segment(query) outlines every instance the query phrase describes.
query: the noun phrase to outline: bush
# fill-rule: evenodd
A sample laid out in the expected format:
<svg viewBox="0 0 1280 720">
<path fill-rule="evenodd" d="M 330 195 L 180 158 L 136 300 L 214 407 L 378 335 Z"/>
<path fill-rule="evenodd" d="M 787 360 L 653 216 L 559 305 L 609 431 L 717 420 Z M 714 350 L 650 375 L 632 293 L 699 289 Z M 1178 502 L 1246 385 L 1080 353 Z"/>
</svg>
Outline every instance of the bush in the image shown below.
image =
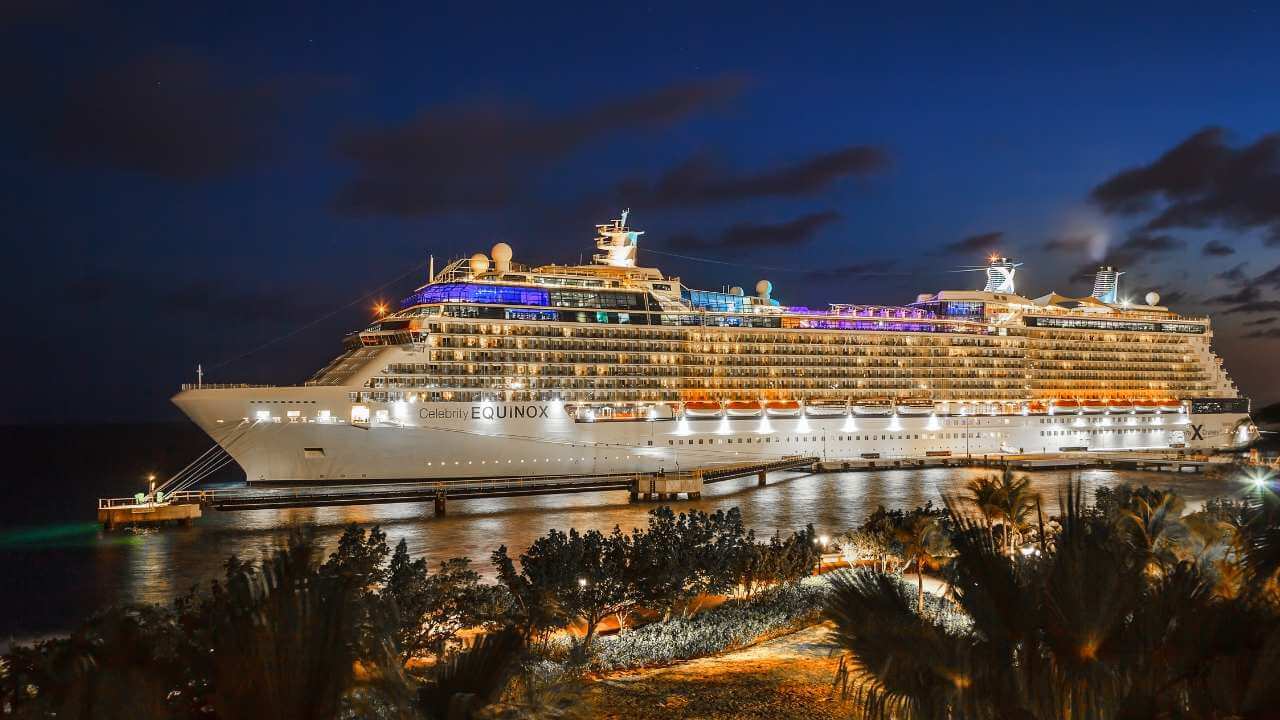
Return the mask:
<svg viewBox="0 0 1280 720">
<path fill-rule="evenodd" d="M 830 586 L 823 578 L 806 578 L 801 581 L 768 589 L 747 600 L 730 600 L 719 606 L 688 618 L 674 618 L 666 622 L 654 623 L 616 635 L 598 638 L 586 667 L 593 671 L 612 671 L 662 665 L 715 654 L 747 646 L 774 634 L 809 624 L 817 618 Z M 568 640 L 551 649 L 552 655 L 563 657 L 566 653 Z"/>
</svg>

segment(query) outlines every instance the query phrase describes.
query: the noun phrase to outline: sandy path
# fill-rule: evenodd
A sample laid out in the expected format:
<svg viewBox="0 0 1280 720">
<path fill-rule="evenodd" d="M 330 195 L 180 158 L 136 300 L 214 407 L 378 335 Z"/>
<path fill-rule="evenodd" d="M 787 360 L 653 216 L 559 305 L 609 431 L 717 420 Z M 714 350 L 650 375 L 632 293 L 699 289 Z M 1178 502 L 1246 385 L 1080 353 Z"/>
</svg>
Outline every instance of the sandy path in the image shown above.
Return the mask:
<svg viewBox="0 0 1280 720">
<path fill-rule="evenodd" d="M 589 686 L 584 698 L 588 717 L 611 718 L 784 718 L 795 720 L 814 718 L 849 718 L 851 707 L 831 697 L 832 682 L 839 660 L 823 642 L 828 626 L 818 625 L 737 652 L 696 660 L 666 668 L 612 674 Z"/>
</svg>

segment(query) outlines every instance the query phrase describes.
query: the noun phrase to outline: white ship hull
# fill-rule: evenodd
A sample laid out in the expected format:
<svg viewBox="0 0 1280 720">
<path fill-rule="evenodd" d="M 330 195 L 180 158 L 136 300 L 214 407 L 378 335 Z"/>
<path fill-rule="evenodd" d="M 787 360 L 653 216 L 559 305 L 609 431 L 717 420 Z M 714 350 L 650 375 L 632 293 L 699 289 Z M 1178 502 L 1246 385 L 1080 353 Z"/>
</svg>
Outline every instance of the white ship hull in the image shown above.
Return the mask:
<svg viewBox="0 0 1280 720">
<path fill-rule="evenodd" d="M 571 419 L 559 403 L 350 403 L 345 387 L 307 387 L 200 389 L 181 392 L 173 401 L 232 455 L 252 482 L 363 482 L 579 474 L 613 474 L 701 467 L 719 463 L 802 454 L 833 460 L 856 458 L 873 452 L 883 458 L 919 457 L 948 451 L 953 456 L 996 454 L 1013 449 L 1029 453 L 1082 449 L 1094 451 L 1183 447 L 1194 448 L 1227 447 L 1250 439 L 1237 429 L 1244 414 L 1130 416 L 1126 418 L 1034 415 L 967 417 L 724 418 L 720 423 L 678 420 L 586 422 Z M 351 423 L 353 407 L 371 410 L 370 423 Z"/>
</svg>

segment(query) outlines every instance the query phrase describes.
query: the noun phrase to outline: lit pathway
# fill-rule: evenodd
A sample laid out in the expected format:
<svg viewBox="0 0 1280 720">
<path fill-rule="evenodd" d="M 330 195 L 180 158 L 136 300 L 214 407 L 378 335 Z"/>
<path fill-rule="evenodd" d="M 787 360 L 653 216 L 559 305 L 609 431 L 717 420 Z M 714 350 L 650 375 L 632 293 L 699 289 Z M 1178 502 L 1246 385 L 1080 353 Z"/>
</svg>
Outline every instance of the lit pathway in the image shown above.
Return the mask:
<svg viewBox="0 0 1280 720">
<path fill-rule="evenodd" d="M 849 718 L 850 706 L 831 697 L 832 682 L 839 660 L 823 642 L 828 628 L 820 624 L 737 652 L 696 660 L 666 668 L 612 674 L 589 687 L 586 697 L 588 716 L 606 718 L 787 718 L 793 720 L 812 718 Z"/>
</svg>

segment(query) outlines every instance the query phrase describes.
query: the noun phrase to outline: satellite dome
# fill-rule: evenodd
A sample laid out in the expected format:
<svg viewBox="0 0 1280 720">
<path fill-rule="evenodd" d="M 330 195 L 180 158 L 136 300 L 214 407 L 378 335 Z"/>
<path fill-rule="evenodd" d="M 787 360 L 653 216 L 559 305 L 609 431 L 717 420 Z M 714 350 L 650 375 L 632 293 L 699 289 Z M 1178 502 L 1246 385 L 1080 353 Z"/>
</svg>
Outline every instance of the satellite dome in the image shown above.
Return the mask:
<svg viewBox="0 0 1280 720">
<path fill-rule="evenodd" d="M 500 242 L 494 245 L 491 250 L 491 254 L 496 270 L 503 272 L 510 270 L 510 262 L 514 253 L 508 244 Z"/>
<path fill-rule="evenodd" d="M 1158 305 L 1160 299 L 1160 295 L 1156 292 L 1153 291 L 1146 294 L 1145 299 L 1147 306 L 1153 306 Z"/>
<path fill-rule="evenodd" d="M 744 290 L 741 286 L 734 286 L 730 288 L 729 293 L 731 295 L 740 297 L 745 295 Z"/>
<path fill-rule="evenodd" d="M 473 274 L 480 274 L 488 270 L 489 266 L 489 258 L 483 253 L 476 253 L 471 258 L 469 264 Z"/>
<path fill-rule="evenodd" d="M 771 294 L 773 287 L 770 281 L 763 279 L 756 284 L 755 288 L 758 294 L 762 297 L 767 297 Z"/>
</svg>

